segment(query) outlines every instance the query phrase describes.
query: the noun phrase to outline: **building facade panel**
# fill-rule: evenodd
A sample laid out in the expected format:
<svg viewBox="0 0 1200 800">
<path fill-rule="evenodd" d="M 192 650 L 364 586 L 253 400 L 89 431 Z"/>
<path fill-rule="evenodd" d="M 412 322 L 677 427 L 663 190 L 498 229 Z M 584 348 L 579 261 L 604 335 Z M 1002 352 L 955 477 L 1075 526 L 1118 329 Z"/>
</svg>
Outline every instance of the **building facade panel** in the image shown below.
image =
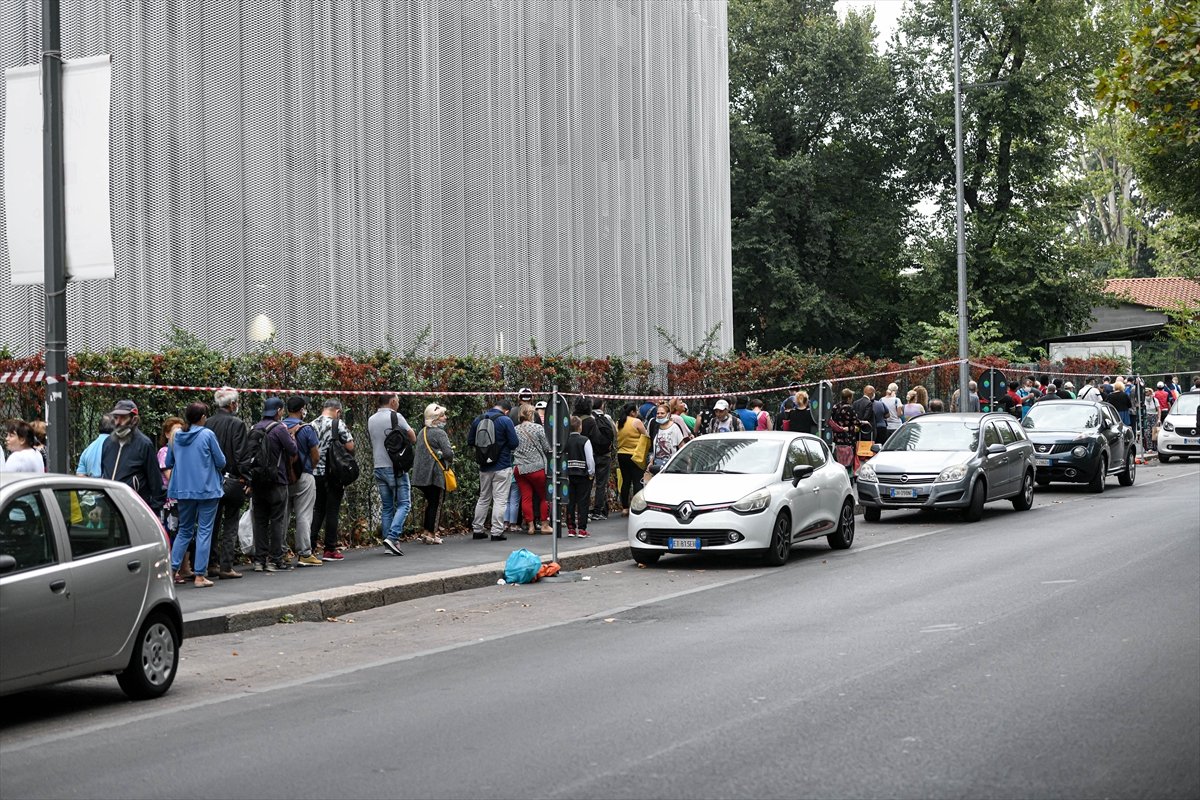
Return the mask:
<svg viewBox="0 0 1200 800">
<path fill-rule="evenodd" d="M 245 0 L 239 3 L 169 0 L 148 6 L 135 0 L 80 0 L 63 4 L 63 50 L 67 59 L 109 53 L 113 60 L 111 199 L 117 267 L 114 280 L 73 282 L 68 289 L 68 349 L 158 348 L 176 325 L 234 353 L 272 330 L 281 349 L 409 350 L 428 331 L 417 351 L 441 354 L 557 352 L 573 347 L 577 355 L 634 354 L 657 361 L 674 355 L 657 330 L 691 349 L 719 324 L 718 346 L 732 346 L 725 2 L 716 0 Z M 6 241 L 0 243 L 0 345 L 22 355 L 42 348 L 42 287 L 11 285 Z M 11 2 L 0 19 L 0 62 L 5 68 L 38 61 L 40 4 Z"/>
</svg>

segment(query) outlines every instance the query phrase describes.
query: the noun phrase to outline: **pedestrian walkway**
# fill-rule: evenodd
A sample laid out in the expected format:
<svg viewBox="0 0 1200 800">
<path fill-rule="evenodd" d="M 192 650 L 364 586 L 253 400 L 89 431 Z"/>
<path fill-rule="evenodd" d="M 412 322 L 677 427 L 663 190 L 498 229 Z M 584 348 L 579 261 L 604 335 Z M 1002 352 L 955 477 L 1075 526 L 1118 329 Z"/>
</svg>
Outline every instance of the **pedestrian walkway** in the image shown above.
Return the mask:
<svg viewBox="0 0 1200 800">
<path fill-rule="evenodd" d="M 495 584 L 510 553 L 523 547 L 549 560 L 554 537 L 546 535 L 509 534 L 507 541 L 475 540 L 468 534 L 445 536 L 443 545 L 426 545 L 415 541 L 402 545 L 404 556 L 395 556 L 381 546 L 344 550 L 344 559 L 278 573 L 255 573 L 248 564 L 236 567 L 245 577 L 233 580 L 214 579 L 214 587 L 199 589 L 189 583 L 175 587 L 184 617 L 185 638 L 234 631 L 274 624 L 287 616 L 296 621 L 315 621 L 415 598 Z M 626 519 L 615 513 L 610 519 L 589 524 L 589 539 L 558 538 L 559 562 L 564 571 L 629 559 L 626 535 Z"/>
</svg>

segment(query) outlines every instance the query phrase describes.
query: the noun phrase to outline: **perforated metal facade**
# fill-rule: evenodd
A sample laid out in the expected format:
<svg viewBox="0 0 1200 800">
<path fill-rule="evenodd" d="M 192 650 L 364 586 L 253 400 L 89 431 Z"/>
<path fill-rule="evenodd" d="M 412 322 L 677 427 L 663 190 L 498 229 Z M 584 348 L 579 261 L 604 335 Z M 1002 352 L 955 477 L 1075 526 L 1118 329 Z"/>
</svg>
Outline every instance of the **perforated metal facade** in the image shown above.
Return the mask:
<svg viewBox="0 0 1200 800">
<path fill-rule="evenodd" d="M 719 346 L 732 346 L 729 220 L 726 8 L 723 0 L 197 0 L 62 0 L 63 51 L 66 58 L 113 54 L 112 202 L 117 278 L 71 284 L 68 294 L 69 350 L 160 346 L 173 324 L 234 352 L 247 348 L 249 321 L 264 313 L 278 329 L 277 345 L 290 350 L 408 348 L 429 328 L 423 351 L 450 354 L 505 352 L 558 352 L 582 341 L 577 355 L 637 354 L 656 360 L 674 355 L 655 330 L 660 327 L 690 349 L 720 322 Z M 40 349 L 43 339 L 41 287 L 11 286 L 6 242 L 0 241 L 0 343 L 21 354 Z M 5 68 L 39 60 L 39 0 L 0 0 L 0 61 Z"/>
</svg>

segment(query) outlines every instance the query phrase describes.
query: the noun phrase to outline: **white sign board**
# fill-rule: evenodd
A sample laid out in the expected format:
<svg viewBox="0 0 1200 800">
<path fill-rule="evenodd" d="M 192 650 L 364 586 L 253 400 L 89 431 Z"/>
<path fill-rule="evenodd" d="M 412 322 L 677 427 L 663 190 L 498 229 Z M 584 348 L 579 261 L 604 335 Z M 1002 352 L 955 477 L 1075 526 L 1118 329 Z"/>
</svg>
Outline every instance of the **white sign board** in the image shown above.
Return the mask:
<svg viewBox="0 0 1200 800">
<path fill-rule="evenodd" d="M 1126 359 L 1126 363 L 1132 363 L 1132 341 L 1124 341 L 1056 342 L 1049 342 L 1049 358 L 1051 362 L 1061 363 L 1064 358 L 1076 358 L 1085 359 L 1100 356 L 1113 356 Z"/>
<path fill-rule="evenodd" d="M 114 278 L 114 261 L 111 228 L 109 184 L 109 115 L 111 88 L 110 56 L 105 55 L 65 62 L 63 77 L 63 132 L 66 227 L 66 266 L 68 279 Z M 43 179 L 42 149 L 43 117 L 39 64 L 6 69 L 5 160 L 4 164 L 6 228 L 13 284 L 35 284 L 44 282 Z"/>
</svg>

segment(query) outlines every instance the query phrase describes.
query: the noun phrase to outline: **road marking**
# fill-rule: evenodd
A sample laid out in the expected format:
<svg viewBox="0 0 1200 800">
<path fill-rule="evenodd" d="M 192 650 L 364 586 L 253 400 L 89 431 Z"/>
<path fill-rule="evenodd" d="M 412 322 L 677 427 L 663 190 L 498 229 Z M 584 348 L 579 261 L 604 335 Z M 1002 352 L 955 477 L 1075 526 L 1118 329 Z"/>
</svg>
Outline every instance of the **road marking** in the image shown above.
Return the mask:
<svg viewBox="0 0 1200 800">
<path fill-rule="evenodd" d="M 857 547 L 847 551 L 847 554 L 856 554 L 879 548 L 898 544 L 953 530 L 953 528 L 946 527 L 885 542 L 881 542 L 863 547 Z"/>
<path fill-rule="evenodd" d="M 1041 581 L 1042 585 L 1067 584 L 1072 584 L 1078 581 L 1075 579 L 1064 579 L 1062 580 Z"/>
</svg>

